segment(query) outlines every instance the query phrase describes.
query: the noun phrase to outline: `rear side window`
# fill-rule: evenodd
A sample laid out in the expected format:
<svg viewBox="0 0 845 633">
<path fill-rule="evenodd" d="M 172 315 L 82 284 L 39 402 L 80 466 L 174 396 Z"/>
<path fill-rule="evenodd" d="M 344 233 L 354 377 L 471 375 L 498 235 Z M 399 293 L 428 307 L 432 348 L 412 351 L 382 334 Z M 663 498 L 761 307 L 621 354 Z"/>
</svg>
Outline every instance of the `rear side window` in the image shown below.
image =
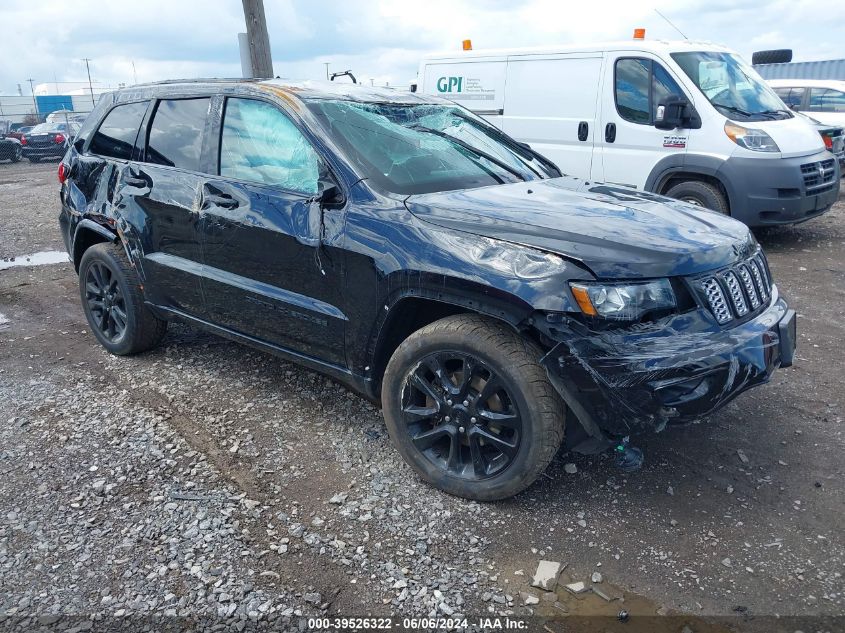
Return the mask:
<svg viewBox="0 0 845 633">
<path fill-rule="evenodd" d="M 804 88 L 786 87 L 779 88 L 775 88 L 774 91 L 788 107 L 795 109 L 799 109 L 802 105 L 804 93 Z"/>
<path fill-rule="evenodd" d="M 89 151 L 98 155 L 123 160 L 131 160 L 132 154 L 139 129 L 148 106 L 148 102 L 119 105 L 110 111 L 91 140 Z"/>
<path fill-rule="evenodd" d="M 639 58 L 622 58 L 615 63 L 615 94 L 617 111 L 624 120 L 647 125 L 653 123 L 657 107 L 660 101 L 670 95 L 684 96 L 683 92 L 676 82 L 662 66 L 649 59 Z"/>
<path fill-rule="evenodd" d="M 825 88 L 810 88 L 809 110 L 816 112 L 845 112 L 845 93 L 837 90 Z"/>
<path fill-rule="evenodd" d="M 318 156 L 310 143 L 287 116 L 271 104 L 256 100 L 236 98 L 228 98 L 226 104 L 220 147 L 220 176 L 234 178 L 274 186 L 306 194 L 316 194 L 319 175 Z"/>
<path fill-rule="evenodd" d="M 156 164 L 171 166 L 194 171 L 200 171 L 200 165 L 203 135 L 210 99 L 206 98 L 165 100 L 159 101 L 150 126 L 146 152 L 146 162 Z"/>
</svg>

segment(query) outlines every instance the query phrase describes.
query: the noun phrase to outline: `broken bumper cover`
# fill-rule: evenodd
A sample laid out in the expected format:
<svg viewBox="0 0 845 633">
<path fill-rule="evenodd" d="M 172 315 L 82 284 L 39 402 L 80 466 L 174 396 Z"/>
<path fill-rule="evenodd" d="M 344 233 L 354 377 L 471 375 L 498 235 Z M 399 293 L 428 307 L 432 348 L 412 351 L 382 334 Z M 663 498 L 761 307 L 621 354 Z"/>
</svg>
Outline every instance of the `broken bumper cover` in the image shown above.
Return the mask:
<svg viewBox="0 0 845 633">
<path fill-rule="evenodd" d="M 702 310 L 666 318 L 657 323 L 638 325 L 630 328 L 585 334 L 565 328 L 550 328 L 558 342 L 542 360 L 554 385 L 590 434 L 601 433 L 618 436 L 658 431 L 667 425 L 693 422 L 713 412 L 747 389 L 767 382 L 778 367 L 791 365 L 795 345 L 795 314 L 773 288 L 772 298 L 768 308 L 750 320 L 730 328 L 721 328 Z"/>
</svg>

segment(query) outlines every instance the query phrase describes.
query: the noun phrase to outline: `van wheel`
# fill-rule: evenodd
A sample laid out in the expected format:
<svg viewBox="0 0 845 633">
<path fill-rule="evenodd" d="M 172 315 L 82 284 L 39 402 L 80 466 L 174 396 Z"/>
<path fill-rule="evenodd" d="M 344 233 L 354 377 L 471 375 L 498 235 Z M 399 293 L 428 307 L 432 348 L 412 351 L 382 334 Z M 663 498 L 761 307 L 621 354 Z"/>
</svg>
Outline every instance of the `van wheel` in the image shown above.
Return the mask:
<svg viewBox="0 0 845 633">
<path fill-rule="evenodd" d="M 464 314 L 444 318 L 417 331 L 401 344 L 388 363 L 382 386 L 383 412 L 392 441 L 403 457 L 424 480 L 450 494 L 481 501 L 499 500 L 515 495 L 531 485 L 546 468 L 559 448 L 563 438 L 566 409 L 539 362 L 542 352 L 536 345 L 494 320 L 477 315 Z"/>
<path fill-rule="evenodd" d="M 716 211 L 725 215 L 731 215 L 727 201 L 721 191 L 715 186 L 705 182 L 699 181 L 684 181 L 674 186 L 667 191 L 665 195 L 694 205 L 699 206 Z"/>
<path fill-rule="evenodd" d="M 79 280 L 81 299 L 87 320 L 98 341 L 110 352 L 117 355 L 127 355 L 146 351 L 156 346 L 165 335 L 167 322 L 158 318 L 144 305 L 139 278 L 119 243 L 98 243 L 87 249 L 82 257 L 79 268 Z"/>
</svg>

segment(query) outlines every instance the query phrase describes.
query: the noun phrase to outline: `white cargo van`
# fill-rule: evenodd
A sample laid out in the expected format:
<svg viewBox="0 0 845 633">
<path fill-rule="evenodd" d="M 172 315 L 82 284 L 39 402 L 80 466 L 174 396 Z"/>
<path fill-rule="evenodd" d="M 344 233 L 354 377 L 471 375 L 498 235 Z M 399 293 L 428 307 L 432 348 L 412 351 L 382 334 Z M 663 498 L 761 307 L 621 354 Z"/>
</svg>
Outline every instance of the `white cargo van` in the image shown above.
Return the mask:
<svg viewBox="0 0 845 633">
<path fill-rule="evenodd" d="M 794 115 L 750 66 L 729 49 L 708 43 L 638 40 L 589 46 L 476 51 L 431 55 L 422 60 L 417 80 L 419 92 L 443 96 L 468 108 L 555 162 L 564 173 L 581 178 L 620 184 L 663 194 L 729 214 L 751 226 L 801 222 L 824 212 L 837 200 L 840 183 L 839 163 L 826 150 L 819 134 L 801 118 Z"/>
</svg>

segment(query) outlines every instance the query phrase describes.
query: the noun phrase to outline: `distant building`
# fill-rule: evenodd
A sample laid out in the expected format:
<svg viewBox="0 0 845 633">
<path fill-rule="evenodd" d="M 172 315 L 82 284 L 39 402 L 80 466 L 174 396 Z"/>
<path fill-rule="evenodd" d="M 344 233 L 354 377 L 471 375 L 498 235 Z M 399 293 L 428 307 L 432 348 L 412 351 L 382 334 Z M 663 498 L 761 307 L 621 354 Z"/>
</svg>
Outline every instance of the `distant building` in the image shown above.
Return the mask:
<svg viewBox="0 0 845 633">
<path fill-rule="evenodd" d="M 830 60 L 766 64 L 760 64 L 754 65 L 754 69 L 765 79 L 807 79 L 830 80 L 845 80 L 845 58 L 836 60 Z"/>
<path fill-rule="evenodd" d="M 87 95 L 91 95 L 91 90 L 87 81 L 73 82 L 48 82 L 36 84 L 34 88 L 34 95 L 39 96 L 70 95 L 74 96 Z M 99 82 L 92 82 L 91 86 L 95 95 L 108 91 L 110 88 Z"/>
</svg>

